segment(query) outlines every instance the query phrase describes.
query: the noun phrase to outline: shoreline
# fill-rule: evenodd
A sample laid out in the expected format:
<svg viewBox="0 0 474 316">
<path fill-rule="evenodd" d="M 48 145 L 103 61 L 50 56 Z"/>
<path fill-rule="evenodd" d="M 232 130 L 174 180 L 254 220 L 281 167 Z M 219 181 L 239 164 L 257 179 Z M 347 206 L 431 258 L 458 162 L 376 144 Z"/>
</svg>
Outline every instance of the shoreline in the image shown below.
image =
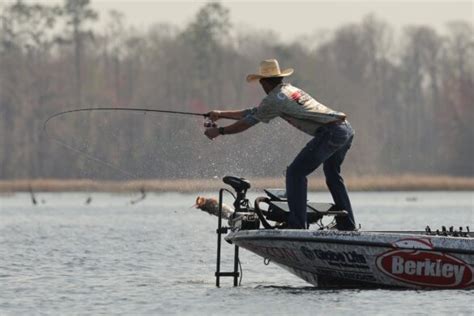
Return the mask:
<svg viewBox="0 0 474 316">
<path fill-rule="evenodd" d="M 226 186 L 221 179 L 163 179 L 116 181 L 107 181 L 87 179 L 20 179 L 16 180 L 0 180 L 0 193 L 26 192 L 79 192 L 83 191 L 90 192 L 134 192 L 143 190 L 149 192 L 192 192 L 215 191 Z M 386 175 L 384 176 L 365 176 L 361 177 L 353 176 L 344 177 L 349 191 L 474 191 L 474 177 L 462 177 L 427 175 Z M 274 178 L 261 178 L 249 179 L 252 185 L 251 189 L 276 188 L 285 188 L 285 177 Z M 327 187 L 322 176 L 308 178 L 308 191 L 326 191 Z"/>
</svg>

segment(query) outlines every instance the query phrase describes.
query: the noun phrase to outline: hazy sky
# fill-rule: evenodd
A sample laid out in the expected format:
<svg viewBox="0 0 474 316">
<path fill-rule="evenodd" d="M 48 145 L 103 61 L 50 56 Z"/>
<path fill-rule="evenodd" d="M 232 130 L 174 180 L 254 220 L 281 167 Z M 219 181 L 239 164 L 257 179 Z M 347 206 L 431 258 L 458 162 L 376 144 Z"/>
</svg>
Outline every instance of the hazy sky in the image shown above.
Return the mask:
<svg viewBox="0 0 474 316">
<path fill-rule="evenodd" d="M 299 35 L 310 34 L 322 29 L 331 29 L 341 24 L 351 22 L 358 22 L 365 14 L 372 13 L 399 29 L 404 25 L 413 24 L 430 25 L 441 31 L 446 22 L 459 19 L 473 22 L 474 18 L 473 8 L 474 1 L 446 1 L 406 0 L 390 1 L 386 0 L 372 1 L 351 0 L 339 1 L 276 1 L 262 0 L 256 1 L 232 0 L 234 1 L 219 1 L 230 9 L 233 24 L 242 27 L 248 26 L 253 29 L 269 29 L 279 34 L 281 38 L 289 40 Z M 158 22 L 166 22 L 181 26 L 192 19 L 196 12 L 206 1 L 173 1 L 151 0 L 91 0 L 92 6 L 101 13 L 102 18 L 106 17 L 109 11 L 113 9 L 123 12 L 126 17 L 127 24 L 142 28 Z M 36 1 L 28 0 L 27 2 L 57 3 L 61 0 L 48 0 Z"/>
</svg>

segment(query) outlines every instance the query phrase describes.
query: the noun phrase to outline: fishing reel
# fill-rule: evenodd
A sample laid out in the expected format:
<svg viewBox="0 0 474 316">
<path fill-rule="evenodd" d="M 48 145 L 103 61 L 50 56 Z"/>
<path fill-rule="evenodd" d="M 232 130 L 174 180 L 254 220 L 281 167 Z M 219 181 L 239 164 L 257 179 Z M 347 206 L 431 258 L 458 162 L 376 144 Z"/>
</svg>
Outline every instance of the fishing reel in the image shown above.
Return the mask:
<svg viewBox="0 0 474 316">
<path fill-rule="evenodd" d="M 217 124 L 214 122 L 208 117 L 206 117 L 203 124 L 205 128 L 210 128 L 214 127 L 213 128 L 217 127 Z"/>
</svg>

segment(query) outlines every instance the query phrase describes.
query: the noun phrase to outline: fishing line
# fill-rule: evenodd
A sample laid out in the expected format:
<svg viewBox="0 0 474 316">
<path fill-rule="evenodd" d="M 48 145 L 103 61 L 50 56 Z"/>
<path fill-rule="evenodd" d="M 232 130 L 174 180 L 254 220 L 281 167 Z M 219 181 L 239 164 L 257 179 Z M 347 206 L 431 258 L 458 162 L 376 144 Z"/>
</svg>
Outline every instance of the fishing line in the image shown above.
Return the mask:
<svg viewBox="0 0 474 316">
<path fill-rule="evenodd" d="M 149 112 L 153 113 L 174 114 L 181 115 L 196 116 L 200 116 L 204 118 L 209 117 L 209 113 L 201 113 L 180 111 L 162 110 L 142 108 L 131 108 L 109 107 L 98 107 L 94 108 L 85 108 L 75 109 L 59 112 L 52 115 L 48 117 L 45 121 L 43 125 L 43 132 L 45 133 L 46 137 L 55 142 L 61 146 L 79 154 L 89 159 L 98 163 L 106 166 L 123 174 L 133 179 L 139 179 L 139 176 L 137 174 L 126 171 L 116 166 L 105 160 L 99 158 L 79 149 L 72 146 L 58 138 L 50 135 L 47 129 L 48 123 L 53 119 L 68 114 L 80 112 L 105 111 L 119 111 L 140 112 L 145 113 Z M 220 118 L 228 118 L 222 116 Z"/>
</svg>

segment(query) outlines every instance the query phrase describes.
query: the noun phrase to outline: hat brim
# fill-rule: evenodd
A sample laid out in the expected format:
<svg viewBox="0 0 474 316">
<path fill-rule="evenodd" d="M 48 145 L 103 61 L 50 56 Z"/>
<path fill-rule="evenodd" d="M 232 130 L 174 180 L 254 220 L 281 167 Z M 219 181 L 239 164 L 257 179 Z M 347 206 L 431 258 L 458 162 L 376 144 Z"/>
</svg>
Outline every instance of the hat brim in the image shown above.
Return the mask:
<svg viewBox="0 0 474 316">
<path fill-rule="evenodd" d="M 251 74 L 247 75 L 246 80 L 247 82 L 251 82 L 262 79 L 263 78 L 267 78 L 284 77 L 291 76 L 289 75 L 293 74 L 294 70 L 293 68 L 290 68 L 283 70 L 280 74 L 268 76 L 266 76 L 259 74 Z"/>
</svg>

